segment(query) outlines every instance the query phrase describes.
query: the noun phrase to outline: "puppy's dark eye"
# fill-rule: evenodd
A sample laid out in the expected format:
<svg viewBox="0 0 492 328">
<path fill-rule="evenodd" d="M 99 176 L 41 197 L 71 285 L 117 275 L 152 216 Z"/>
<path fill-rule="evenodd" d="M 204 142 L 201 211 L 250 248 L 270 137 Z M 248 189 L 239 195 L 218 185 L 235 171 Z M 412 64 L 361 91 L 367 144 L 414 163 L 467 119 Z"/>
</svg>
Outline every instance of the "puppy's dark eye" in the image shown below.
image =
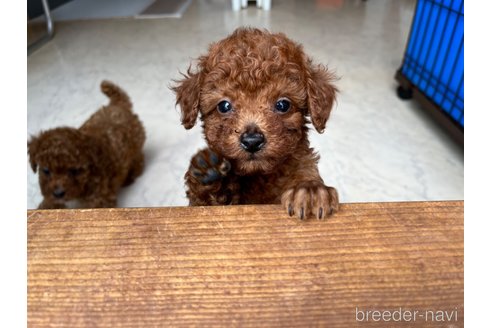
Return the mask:
<svg viewBox="0 0 492 328">
<path fill-rule="evenodd" d="M 225 114 L 231 111 L 232 110 L 232 106 L 230 102 L 226 101 L 222 101 L 217 105 L 217 109 L 220 113 Z"/>
<path fill-rule="evenodd" d="M 275 106 L 275 110 L 281 113 L 285 113 L 290 109 L 291 105 L 290 101 L 286 99 L 280 99 L 276 102 Z"/>
<path fill-rule="evenodd" d="M 50 175 L 50 170 L 48 168 L 44 167 L 43 166 L 42 171 L 43 173 L 48 176 Z"/>
<path fill-rule="evenodd" d="M 81 173 L 81 169 L 77 168 L 72 168 L 70 169 L 69 170 L 69 174 L 72 176 L 76 176 L 80 174 Z"/>
</svg>

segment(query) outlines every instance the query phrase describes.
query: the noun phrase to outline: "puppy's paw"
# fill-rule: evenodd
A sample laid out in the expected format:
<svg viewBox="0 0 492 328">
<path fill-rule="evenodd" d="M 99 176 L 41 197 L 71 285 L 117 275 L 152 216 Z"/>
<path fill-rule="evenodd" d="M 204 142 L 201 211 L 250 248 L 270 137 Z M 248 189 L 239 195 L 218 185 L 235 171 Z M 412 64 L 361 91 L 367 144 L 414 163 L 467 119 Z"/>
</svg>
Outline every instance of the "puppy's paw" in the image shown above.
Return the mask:
<svg viewBox="0 0 492 328">
<path fill-rule="evenodd" d="M 218 154 L 207 148 L 200 151 L 192 158 L 189 169 L 189 173 L 190 177 L 198 182 L 203 185 L 210 185 L 214 183 L 222 180 L 228 174 L 231 169 L 231 165 L 229 161 L 222 156 Z"/>
<path fill-rule="evenodd" d="M 338 194 L 335 188 L 326 186 L 322 182 L 313 181 L 311 182 L 304 182 L 293 188 L 287 190 L 282 194 L 281 201 L 283 206 L 287 211 L 290 217 L 294 215 L 302 220 L 312 215 L 318 219 L 323 219 L 336 212 L 339 206 L 339 201 Z"/>
</svg>

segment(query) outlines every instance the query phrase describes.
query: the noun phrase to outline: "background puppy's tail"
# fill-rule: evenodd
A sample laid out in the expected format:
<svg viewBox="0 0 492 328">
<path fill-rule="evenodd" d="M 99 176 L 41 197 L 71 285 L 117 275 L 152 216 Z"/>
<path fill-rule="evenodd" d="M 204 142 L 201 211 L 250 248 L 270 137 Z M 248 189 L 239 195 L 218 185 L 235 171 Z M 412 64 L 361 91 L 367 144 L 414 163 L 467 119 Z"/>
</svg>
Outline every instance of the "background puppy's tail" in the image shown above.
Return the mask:
<svg viewBox="0 0 492 328">
<path fill-rule="evenodd" d="M 122 89 L 113 83 L 104 79 L 101 83 L 101 90 L 105 95 L 109 97 L 110 101 L 110 105 L 114 105 L 127 108 L 131 108 L 132 104 L 126 92 Z"/>
</svg>

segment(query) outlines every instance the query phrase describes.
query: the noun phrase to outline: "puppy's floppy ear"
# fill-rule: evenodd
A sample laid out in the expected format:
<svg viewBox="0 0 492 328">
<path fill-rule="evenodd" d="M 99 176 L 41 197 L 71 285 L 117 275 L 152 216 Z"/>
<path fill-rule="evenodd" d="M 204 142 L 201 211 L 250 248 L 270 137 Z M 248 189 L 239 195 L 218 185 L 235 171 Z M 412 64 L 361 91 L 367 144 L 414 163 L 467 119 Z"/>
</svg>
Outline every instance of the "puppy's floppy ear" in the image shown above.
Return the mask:
<svg viewBox="0 0 492 328">
<path fill-rule="evenodd" d="M 176 93 L 176 105 L 179 104 L 181 111 L 181 121 L 183 126 L 187 129 L 191 129 L 195 125 L 198 115 L 200 107 L 200 92 L 202 81 L 202 74 L 200 71 L 195 73 L 191 73 L 191 66 L 187 69 L 187 74 L 183 74 L 184 79 L 179 81 L 173 81 L 177 84 L 170 89 Z"/>
<path fill-rule="evenodd" d="M 328 119 L 334 103 L 336 99 L 337 88 L 332 84 L 337 78 L 334 74 L 330 72 L 322 65 L 313 65 L 310 59 L 307 62 L 306 76 L 307 102 L 309 114 L 313 125 L 319 133 L 323 133 L 326 123 Z"/>
<path fill-rule="evenodd" d="M 39 146 L 39 139 L 36 137 L 32 137 L 30 141 L 28 143 L 28 152 L 30 164 L 33 171 L 36 172 L 37 168 L 36 154 L 37 154 Z"/>
</svg>

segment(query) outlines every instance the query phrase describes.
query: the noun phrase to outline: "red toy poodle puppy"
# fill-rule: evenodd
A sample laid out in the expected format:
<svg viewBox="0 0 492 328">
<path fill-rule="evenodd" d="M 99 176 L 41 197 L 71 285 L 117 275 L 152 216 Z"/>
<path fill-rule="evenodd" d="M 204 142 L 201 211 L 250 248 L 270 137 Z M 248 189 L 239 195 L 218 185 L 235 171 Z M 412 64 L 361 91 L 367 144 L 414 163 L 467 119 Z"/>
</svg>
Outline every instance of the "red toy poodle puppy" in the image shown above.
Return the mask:
<svg viewBox="0 0 492 328">
<path fill-rule="evenodd" d="M 101 86 L 101 91 L 110 98 L 110 103 L 93 114 L 80 128 L 60 127 L 43 132 L 29 141 L 28 150 L 31 167 L 35 173 L 39 167 L 39 182 L 44 199 L 38 207 L 42 209 L 53 208 L 83 208 L 116 207 L 118 190 L 123 186 L 129 185 L 142 173 L 144 166 L 143 146 L 145 139 L 145 133 L 144 128 L 137 115 L 132 112 L 132 104 L 127 94 L 116 85 L 108 81 L 102 81 Z"/>
<path fill-rule="evenodd" d="M 314 64 L 304 52 L 302 46 L 290 40 L 282 33 L 274 34 L 264 30 L 249 28 L 239 28 L 228 37 L 210 46 L 208 53 L 199 58 L 196 70 L 189 69 L 183 80 L 177 81 L 173 89 L 182 113 L 181 120 L 186 129 L 192 128 L 200 116 L 208 147 L 194 155 L 185 177 L 189 205 L 261 204 L 272 203 L 282 204 L 288 214 L 302 220 L 312 215 L 320 220 L 338 211 L 339 201 L 336 189 L 325 185 L 316 166 L 320 158 L 309 145 L 307 124 L 311 123 L 319 133 L 323 132 L 335 100 L 337 89 L 332 83 L 337 78 L 323 66 Z"/>
</svg>

